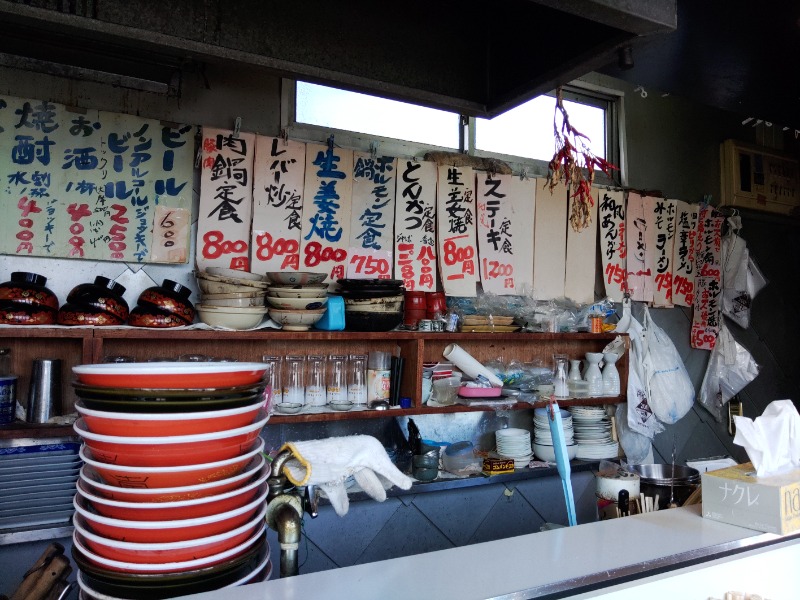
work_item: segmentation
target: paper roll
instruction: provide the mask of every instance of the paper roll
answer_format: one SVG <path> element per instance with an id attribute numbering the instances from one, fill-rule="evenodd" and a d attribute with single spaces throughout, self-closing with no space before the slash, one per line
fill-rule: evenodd
<path id="1" fill-rule="evenodd" d="M 503 382 L 499 378 L 462 348 L 456 344 L 450 344 L 443 350 L 443 356 L 457 367 L 470 378 L 475 379 L 480 375 L 488 379 L 493 387 L 503 387 Z"/>

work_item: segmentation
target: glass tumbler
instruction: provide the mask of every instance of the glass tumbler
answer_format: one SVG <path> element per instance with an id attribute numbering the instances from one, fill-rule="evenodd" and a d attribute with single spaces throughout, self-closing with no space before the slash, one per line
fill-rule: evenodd
<path id="1" fill-rule="evenodd" d="M 282 384 L 283 356 L 275 356 L 263 355 L 262 360 L 267 366 L 264 379 L 271 393 L 272 401 L 273 405 L 282 403 L 282 397 L 283 393 Z"/>
<path id="2" fill-rule="evenodd" d="M 348 386 L 348 399 L 352 404 L 365 405 L 367 402 L 367 388 L 366 373 L 367 355 L 350 355 L 348 363 L 348 374 L 347 378 Z"/>
<path id="3" fill-rule="evenodd" d="M 282 404 L 296 404 L 303 405 L 305 401 L 305 356 L 287 356 L 285 359 L 285 376 L 283 381 Z"/>
<path id="4" fill-rule="evenodd" d="M 309 355 L 307 358 L 307 378 L 305 390 L 305 404 L 312 406 L 324 406 L 326 403 L 326 393 L 325 376 L 326 372 L 325 365 L 325 357 L 317 355 Z"/>
<path id="5" fill-rule="evenodd" d="M 348 399 L 346 375 L 346 370 L 347 356 L 343 355 L 329 355 L 328 360 L 327 389 L 327 400 L 328 404 L 337 404 L 346 403 Z"/>

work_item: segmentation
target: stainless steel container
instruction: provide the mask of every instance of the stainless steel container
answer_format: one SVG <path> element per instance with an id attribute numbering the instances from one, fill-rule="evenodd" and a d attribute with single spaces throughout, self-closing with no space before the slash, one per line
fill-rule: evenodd
<path id="1" fill-rule="evenodd" d="M 646 465 L 629 465 L 628 468 L 640 475 L 640 492 L 646 496 L 654 498 L 658 495 L 658 509 L 667 509 L 672 494 L 679 507 L 700 484 L 701 479 L 699 471 L 688 466 L 665 464 L 648 464 Z"/>

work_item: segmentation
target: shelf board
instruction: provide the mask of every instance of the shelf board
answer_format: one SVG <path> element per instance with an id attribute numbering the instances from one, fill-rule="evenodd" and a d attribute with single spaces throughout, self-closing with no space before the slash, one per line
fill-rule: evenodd
<path id="1" fill-rule="evenodd" d="M 79 438 L 71 425 L 34 424 L 18 421 L 10 424 L 0 425 L 0 440 L 7 439 L 17 439 L 24 438 L 36 439 L 67 438 Z"/>

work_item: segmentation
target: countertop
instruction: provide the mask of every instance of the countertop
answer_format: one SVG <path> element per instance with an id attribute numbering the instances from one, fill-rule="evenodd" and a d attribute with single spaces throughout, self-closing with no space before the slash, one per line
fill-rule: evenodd
<path id="1" fill-rule="evenodd" d="M 698 505 L 557 529 L 434 552 L 319 572 L 244 586 L 236 590 L 236 600 L 282 600 L 323 597 L 327 600 L 370 600 L 454 598 L 461 600 L 483 600 L 491 598 L 562 598 L 786 541 L 800 541 L 800 535 L 784 536 L 763 533 L 703 518 Z M 230 597 L 231 589 L 186 596 L 195 600 L 219 600 Z"/>

